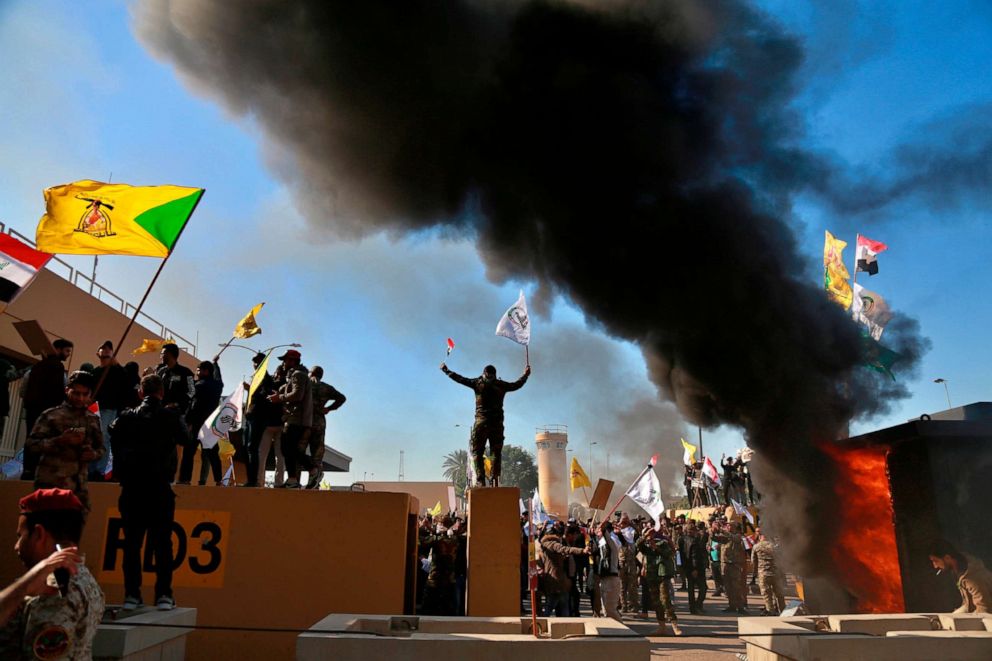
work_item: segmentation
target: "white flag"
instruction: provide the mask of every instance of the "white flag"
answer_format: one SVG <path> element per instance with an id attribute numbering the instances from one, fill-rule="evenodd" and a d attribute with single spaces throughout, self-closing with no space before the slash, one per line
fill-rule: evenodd
<path id="1" fill-rule="evenodd" d="M 720 486 L 720 476 L 715 466 L 709 457 L 707 456 L 704 461 L 702 471 L 702 473 L 712 481 L 716 486 Z"/>
<path id="2" fill-rule="evenodd" d="M 202 425 L 198 433 L 197 437 L 204 449 L 210 449 L 216 446 L 220 439 L 229 439 L 229 433 L 240 429 L 243 415 L 244 384 L 240 383 L 231 395 L 224 399 L 221 403 Z"/>
<path id="3" fill-rule="evenodd" d="M 852 313 L 856 321 L 865 324 L 872 338 L 879 341 L 885 326 L 891 319 L 893 315 L 884 299 L 877 293 L 867 289 L 854 282 L 853 289 Z"/>
<path id="4" fill-rule="evenodd" d="M 656 521 L 663 515 L 665 507 L 661 497 L 660 483 L 653 466 L 649 464 L 625 494 L 643 509 Z"/>
<path id="5" fill-rule="evenodd" d="M 495 335 L 506 337 L 522 345 L 529 345 L 530 337 L 530 327 L 526 303 L 523 291 L 521 290 L 517 302 L 509 308 L 499 321 Z"/>
<path id="6" fill-rule="evenodd" d="M 753 526 L 755 523 L 754 517 L 750 511 L 738 502 L 731 497 L 731 502 L 737 515 L 745 517 Z"/>
<path id="7" fill-rule="evenodd" d="M 550 520 L 550 516 L 547 514 L 540 497 L 539 491 L 535 488 L 531 503 L 533 522 L 537 525 L 543 524 Z"/>

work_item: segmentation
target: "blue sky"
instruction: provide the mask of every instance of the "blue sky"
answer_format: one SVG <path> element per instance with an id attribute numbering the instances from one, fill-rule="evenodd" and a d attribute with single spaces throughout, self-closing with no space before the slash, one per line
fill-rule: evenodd
<path id="1" fill-rule="evenodd" d="M 251 119 L 232 117 L 198 90 L 188 88 L 167 64 L 153 59 L 132 34 L 127 3 L 8 0 L 0 4 L 0 192 L 0 220 L 30 236 L 43 210 L 42 189 L 86 177 L 138 184 L 170 183 L 206 187 L 206 194 L 147 304 L 148 312 L 190 337 L 198 334 L 203 358 L 228 337 L 239 317 L 258 301 L 268 301 L 258 320 L 264 334 L 248 342 L 255 347 L 301 341 L 306 365 L 323 364 L 328 380 L 348 396 L 348 404 L 328 418 L 328 443 L 354 458 L 352 473 L 331 475 L 333 484 L 346 484 L 374 473 L 376 479 L 396 479 L 401 448 L 408 480 L 439 479 L 442 455 L 465 446 L 473 407 L 470 392 L 445 379 L 437 369 L 448 335 L 458 343 L 448 365 L 469 376 L 491 361 L 505 378 L 515 378 L 523 368 L 523 348 L 492 334 L 498 317 L 529 283 L 491 284 L 470 240 L 434 231 L 407 237 L 376 236 L 348 243 L 314 232 L 294 208 L 290 193 L 272 174 Z M 992 10 L 981 2 L 767 2 L 758 3 L 805 43 L 806 62 L 799 74 L 797 99 L 810 144 L 870 173 L 901 143 L 927 138 L 939 122 L 992 99 Z M 990 324 L 988 199 L 934 207 L 913 198 L 858 219 L 840 217 L 810 196 L 796 200 L 793 225 L 812 264 L 817 261 L 826 228 L 853 244 L 856 231 L 889 244 L 878 275 L 862 283 L 884 295 L 895 309 L 916 318 L 933 345 L 909 387 L 913 395 L 884 417 L 854 424 L 853 432 L 870 430 L 946 407 L 945 392 L 932 378 L 946 377 L 954 405 L 988 399 L 990 350 L 984 331 Z M 639 465 L 651 452 L 662 451 L 668 475 L 678 470 L 678 433 L 697 434 L 678 424 L 672 406 L 658 400 L 637 348 L 599 334 L 568 302 L 558 301 L 549 317 L 534 317 L 531 383 L 507 400 L 507 441 L 532 449 L 535 428 L 547 424 L 569 424 L 570 442 L 585 464 L 594 440 L 592 477 L 602 475 L 609 449 L 613 477 L 624 479 L 618 465 Z M 146 258 L 106 257 L 100 261 L 99 282 L 135 302 L 158 264 Z M 706 430 L 706 453 L 717 456 L 743 445 L 736 429 Z M 248 352 L 231 348 L 221 360 L 229 383 L 249 370 Z M 88 272 L 91 258 L 68 259 Z"/>

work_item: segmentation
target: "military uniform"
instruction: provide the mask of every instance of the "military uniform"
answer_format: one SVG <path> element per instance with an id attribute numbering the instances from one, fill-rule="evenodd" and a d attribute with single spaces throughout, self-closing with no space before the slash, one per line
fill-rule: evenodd
<path id="1" fill-rule="evenodd" d="M 77 574 L 71 577 L 66 597 L 58 594 L 26 598 L 22 606 L 0 630 L 0 659 L 12 661 L 20 659 L 61 660 L 79 661 L 92 659 L 92 642 L 104 613 L 104 596 L 95 579 L 85 566 L 80 566 Z"/>
<path id="2" fill-rule="evenodd" d="M 639 569 L 637 564 L 635 542 L 636 544 L 636 533 L 627 538 L 623 529 L 620 535 L 627 544 L 622 544 L 620 551 L 620 575 L 622 587 L 621 594 L 622 611 L 627 612 L 633 612 L 637 610 L 638 596 L 638 579 Z"/>
<path id="3" fill-rule="evenodd" d="M 473 457 L 475 472 L 481 482 L 486 474 L 484 456 L 487 440 L 493 457 L 492 474 L 494 481 L 498 481 L 501 471 L 501 454 L 504 438 L 504 420 L 503 401 L 506 393 L 520 389 L 526 382 L 529 376 L 527 372 L 514 382 L 507 382 L 497 378 L 487 378 L 483 376 L 470 379 L 449 370 L 445 365 L 441 369 L 454 381 L 472 389 L 475 393 L 476 405 L 475 418 L 470 439 L 470 447 Z"/>
<path id="4" fill-rule="evenodd" d="M 299 365 L 287 369 L 285 383 L 278 389 L 279 401 L 283 403 L 283 422 L 282 451 L 290 480 L 298 481 L 299 466 L 306 461 L 305 455 L 313 420 L 313 404 L 312 383 L 305 367 Z"/>
<path id="5" fill-rule="evenodd" d="M 424 596 L 423 607 L 424 614 L 431 615 L 451 616 L 455 615 L 456 599 L 456 566 L 459 548 L 458 539 L 445 533 L 432 536 L 429 542 L 431 559 Z"/>
<path id="6" fill-rule="evenodd" d="M 336 410 L 345 403 L 346 397 L 332 386 L 319 380 L 311 379 L 312 385 L 313 404 L 312 425 L 308 442 L 309 448 L 309 466 L 312 483 L 322 472 L 323 459 L 325 444 L 326 420 L 324 409 L 330 401 L 330 410 Z"/>
<path id="7" fill-rule="evenodd" d="M 644 576 L 652 606 L 655 611 L 659 624 L 664 622 L 666 618 L 671 622 L 677 623 L 677 617 L 673 606 L 674 592 L 672 580 L 676 573 L 674 546 L 667 538 L 647 537 L 640 540 L 637 544 L 637 548 L 645 558 Z"/>
<path id="8" fill-rule="evenodd" d="M 99 416 L 85 409 L 71 408 L 67 402 L 45 411 L 40 415 L 25 444 L 25 452 L 40 456 L 35 476 L 35 488 L 55 487 L 74 491 L 84 506 L 84 511 L 90 511 L 87 489 L 88 462 L 98 460 L 105 452 Z M 74 428 L 82 428 L 84 436 L 82 444 L 72 445 L 58 439 L 64 432 Z M 95 456 L 86 460 L 82 460 L 82 453 L 86 447 L 92 448 Z"/>
<path id="9" fill-rule="evenodd" d="M 752 549 L 751 554 L 752 563 L 757 567 L 757 580 L 765 606 L 765 610 L 769 613 L 779 613 L 784 609 L 785 605 L 782 577 L 776 565 L 774 545 L 768 540 L 764 539 L 756 544 Z"/>
<path id="10" fill-rule="evenodd" d="M 719 537 L 714 535 L 714 539 L 720 542 L 721 564 L 724 585 L 729 603 L 729 608 L 733 610 L 744 610 L 747 606 L 746 564 L 747 557 L 742 536 L 738 533 L 732 532 Z"/>

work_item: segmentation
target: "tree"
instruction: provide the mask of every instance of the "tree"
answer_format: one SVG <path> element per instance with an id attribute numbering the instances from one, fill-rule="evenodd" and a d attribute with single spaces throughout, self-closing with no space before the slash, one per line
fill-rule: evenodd
<path id="1" fill-rule="evenodd" d="M 468 451 L 463 449 L 454 451 L 446 455 L 442 465 L 443 475 L 447 480 L 451 481 L 454 486 L 456 494 L 463 494 L 465 490 L 467 481 L 467 472 L 469 457 Z"/>
<path id="2" fill-rule="evenodd" d="M 502 451 L 502 475 L 500 481 L 500 486 L 515 486 L 520 488 L 522 498 L 527 498 L 538 486 L 538 474 L 534 456 L 522 448 L 514 445 L 505 445 Z"/>

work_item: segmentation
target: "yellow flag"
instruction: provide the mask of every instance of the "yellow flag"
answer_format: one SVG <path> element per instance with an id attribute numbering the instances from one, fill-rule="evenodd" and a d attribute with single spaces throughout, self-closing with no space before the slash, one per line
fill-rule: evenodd
<path id="1" fill-rule="evenodd" d="M 258 326 L 255 319 L 255 315 L 261 310 L 265 303 L 262 302 L 251 309 L 248 313 L 236 326 L 233 332 L 233 336 L 240 339 L 247 339 L 262 332 Z"/>
<path id="2" fill-rule="evenodd" d="M 573 456 L 570 468 L 570 479 L 571 491 L 583 487 L 592 487 L 590 479 L 580 465 L 576 457 Z"/>
<path id="3" fill-rule="evenodd" d="M 437 516 L 441 514 L 441 509 L 442 507 L 440 499 L 434 507 L 426 512 L 432 516 Z"/>
<path id="4" fill-rule="evenodd" d="M 259 365 L 254 374 L 249 387 L 248 400 L 249 406 L 252 401 L 255 392 L 260 385 L 267 374 L 267 366 L 271 351 L 269 352 Z"/>
<path id="5" fill-rule="evenodd" d="M 681 442 L 684 448 L 684 465 L 692 465 L 696 463 L 695 454 L 697 450 L 697 446 L 690 444 L 683 438 Z"/>
<path id="6" fill-rule="evenodd" d="M 151 339 L 143 339 L 141 345 L 132 351 L 132 355 L 136 355 L 144 353 L 153 353 L 160 352 L 164 344 L 170 343 L 174 343 L 174 340 L 170 339 L 165 340 Z"/>
<path id="7" fill-rule="evenodd" d="M 167 257 L 203 193 L 203 189 L 167 185 L 138 187 L 122 184 L 107 184 L 90 180 L 83 180 L 45 189 L 46 212 L 37 226 L 36 243 L 40 251 L 56 254 L 120 254 L 159 257 Z"/>
<path id="8" fill-rule="evenodd" d="M 850 307 L 853 301 L 853 292 L 849 281 L 850 275 L 843 259 L 843 249 L 847 246 L 847 242 L 835 238 L 829 231 L 825 231 L 824 259 L 824 287 L 828 294 L 829 298 L 846 309 Z"/>
<path id="9" fill-rule="evenodd" d="M 484 468 L 487 479 L 492 477 L 492 463 L 490 458 L 486 456 L 484 459 Z"/>

